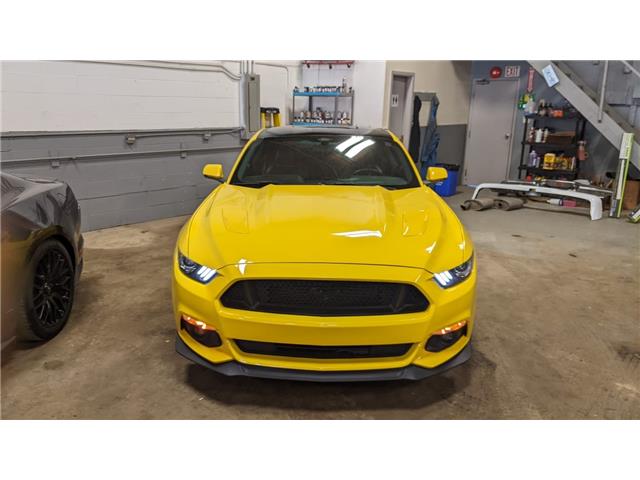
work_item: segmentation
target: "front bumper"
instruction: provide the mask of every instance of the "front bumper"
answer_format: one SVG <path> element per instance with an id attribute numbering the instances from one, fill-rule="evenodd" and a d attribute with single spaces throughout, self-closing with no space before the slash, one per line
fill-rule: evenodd
<path id="1" fill-rule="evenodd" d="M 218 276 L 205 286 L 181 274 L 175 258 L 172 289 L 174 314 L 178 335 L 189 351 L 219 371 L 250 372 L 245 374 L 280 378 L 281 374 L 308 377 L 316 373 L 323 378 L 344 378 L 348 381 L 354 375 L 367 378 L 368 374 L 390 378 L 422 378 L 425 372 L 432 372 L 460 356 L 459 363 L 469 354 L 462 354 L 472 335 L 475 309 L 475 269 L 470 277 L 460 284 L 445 290 L 439 287 L 428 272 L 419 269 L 387 266 L 326 264 L 259 264 L 231 265 L 218 271 Z M 393 281 L 415 284 L 428 298 L 430 305 L 426 311 L 406 314 L 339 317 L 322 317 L 274 314 L 226 308 L 218 300 L 228 286 L 236 280 L 247 278 L 274 278 Z M 413 344 L 403 356 L 383 358 L 345 358 L 333 359 L 299 358 L 248 353 L 239 349 L 234 340 L 240 340 L 317 346 Z M 425 350 L 425 343 L 432 333 L 460 321 L 467 321 L 467 334 L 452 346 L 438 353 Z M 214 328 L 220 336 L 223 345 L 210 348 L 197 342 L 179 325 L 182 314 L 201 320 Z"/>
<path id="2" fill-rule="evenodd" d="M 176 335 L 175 347 L 177 352 L 187 359 L 197 364 L 227 376 L 245 376 L 283 380 L 290 380 L 320 382 L 348 382 L 371 381 L 408 380 L 419 380 L 442 373 L 466 362 L 471 356 L 471 344 L 469 343 L 452 359 L 435 368 L 424 368 L 413 365 L 400 368 L 352 371 L 317 371 L 267 367 L 256 365 L 248 365 L 233 361 L 220 364 L 215 364 L 203 358 L 189 348 L 179 335 Z"/>

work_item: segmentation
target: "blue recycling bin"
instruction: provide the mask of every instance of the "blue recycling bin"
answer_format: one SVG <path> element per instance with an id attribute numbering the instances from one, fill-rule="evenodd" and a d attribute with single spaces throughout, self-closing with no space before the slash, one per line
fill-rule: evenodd
<path id="1" fill-rule="evenodd" d="M 459 167 L 458 165 L 448 164 L 439 163 L 434 166 L 445 168 L 447 170 L 448 176 L 446 180 L 439 182 L 435 183 L 433 188 L 440 196 L 445 197 L 451 196 L 455 194 L 458 181 L 458 175 Z"/>

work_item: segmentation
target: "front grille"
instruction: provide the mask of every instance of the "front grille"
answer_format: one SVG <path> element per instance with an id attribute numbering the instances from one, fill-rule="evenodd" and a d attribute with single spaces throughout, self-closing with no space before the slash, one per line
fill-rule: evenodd
<path id="1" fill-rule="evenodd" d="M 263 355 L 279 356 L 303 358 L 328 359 L 376 358 L 396 357 L 405 355 L 410 349 L 412 344 L 401 344 L 361 346 L 319 346 L 263 342 L 243 340 L 235 340 L 236 345 L 245 353 Z"/>
<path id="2" fill-rule="evenodd" d="M 429 304 L 424 295 L 413 285 L 383 282 L 344 281 L 290 280 L 242 280 L 233 284 L 221 297 L 222 304 L 228 308 L 273 313 L 321 316 L 349 316 L 397 314 L 419 312 L 426 310 Z"/>

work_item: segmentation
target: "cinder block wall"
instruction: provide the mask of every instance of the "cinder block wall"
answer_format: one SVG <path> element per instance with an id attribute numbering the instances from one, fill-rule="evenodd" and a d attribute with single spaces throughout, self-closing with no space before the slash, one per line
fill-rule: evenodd
<path id="1" fill-rule="evenodd" d="M 180 70 L 166 68 L 70 61 L 14 61 L 1 63 L 1 80 L 0 167 L 6 172 L 64 180 L 70 184 L 79 200 L 82 210 L 83 231 L 190 213 L 217 184 L 200 176 L 205 163 L 222 163 L 228 172 L 244 143 L 235 130 L 239 127 L 238 84 L 229 75 L 212 71 Z M 277 66 L 255 65 L 263 81 L 263 104 L 278 106 L 284 110 L 297 75 Z M 238 62 L 222 62 L 234 75 L 239 73 Z"/>
<path id="2" fill-rule="evenodd" d="M 84 132 L 3 134 L 1 141 L 3 171 L 11 173 L 63 180 L 70 185 L 79 201 L 82 211 L 82 227 L 85 231 L 173 216 L 190 214 L 217 183 L 201 176 L 202 167 L 207 163 L 222 163 L 227 173 L 244 143 L 237 133 L 225 133 L 221 130 L 157 131 L 146 130 L 133 132 Z M 140 135 L 131 146 L 126 141 L 137 134 Z"/>
<path id="3" fill-rule="evenodd" d="M 221 73 L 212 71 L 200 71 L 113 64 L 70 61 L 10 61 L 1 63 L 1 87 L 2 99 L 1 132 L 34 131 L 99 131 L 103 130 L 230 127 L 238 125 L 238 92 L 237 81 Z"/>

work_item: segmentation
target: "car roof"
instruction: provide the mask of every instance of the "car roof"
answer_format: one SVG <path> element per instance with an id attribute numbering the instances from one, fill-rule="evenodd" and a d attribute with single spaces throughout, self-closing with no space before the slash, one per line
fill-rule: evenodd
<path id="1" fill-rule="evenodd" d="M 305 127 L 295 126 L 286 126 L 282 127 L 276 127 L 264 129 L 259 136 L 259 138 L 264 138 L 283 137 L 301 135 L 352 135 L 373 136 L 391 138 L 390 134 L 387 130 L 380 128 L 371 129 L 369 128 L 359 128 L 339 126 Z"/>

